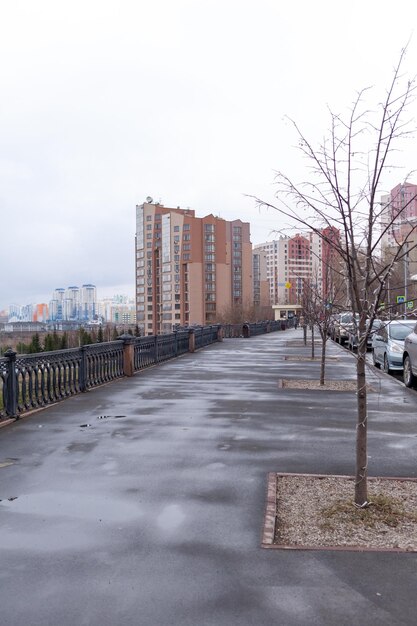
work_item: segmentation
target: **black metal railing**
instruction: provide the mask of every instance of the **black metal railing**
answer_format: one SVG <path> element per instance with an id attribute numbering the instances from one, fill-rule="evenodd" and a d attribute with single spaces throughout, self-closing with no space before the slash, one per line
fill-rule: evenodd
<path id="1" fill-rule="evenodd" d="M 177 331 L 170 334 L 153 336 L 136 338 L 133 343 L 134 347 L 134 370 L 137 371 L 183 354 L 189 351 L 189 338 L 190 332 L 188 331 Z"/>
<path id="2" fill-rule="evenodd" d="M 137 371 L 209 345 L 224 337 L 246 337 L 283 329 L 282 321 L 222 326 L 218 325 L 179 329 L 170 334 L 135 338 L 130 335 L 123 335 L 116 341 L 83 346 L 78 348 L 27 355 L 18 355 L 9 349 L 0 361 L 0 418 L 17 417 L 27 411 L 43 407 L 124 376 L 130 376 Z"/>
<path id="3" fill-rule="evenodd" d="M 226 338 L 235 338 L 248 337 L 270 332 L 281 330 L 284 330 L 289 327 L 289 320 L 279 320 L 277 321 L 265 321 L 253 323 L 228 324 L 222 326 L 225 339 Z"/>
<path id="4" fill-rule="evenodd" d="M 197 327 L 194 329 L 195 339 L 195 348 L 199 349 L 217 341 L 219 326 L 205 326 L 203 327 Z"/>

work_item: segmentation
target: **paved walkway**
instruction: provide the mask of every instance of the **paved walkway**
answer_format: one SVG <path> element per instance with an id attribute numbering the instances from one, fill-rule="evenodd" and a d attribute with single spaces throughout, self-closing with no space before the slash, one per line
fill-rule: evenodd
<path id="1" fill-rule="evenodd" d="M 299 329 L 246 339 L 230 340 L 68 400 L 0 430 L 0 513 L 1 519 L 0 622 L 1 626 L 147 626 L 394 625 L 417 624 L 417 554 L 406 554 L 261 550 L 260 546 L 268 471 L 352 474 L 354 460 L 355 400 L 354 393 L 286 390 L 277 386 L 281 377 L 318 377 L 319 363 L 283 360 L 286 354 L 305 354 Z M 407 390 L 397 381 L 373 370 L 375 392 L 370 397 L 370 475 L 416 476 L 417 442 L 417 392 Z M 340 347 L 331 344 L 330 354 L 341 358 L 328 366 L 329 378 L 354 377 L 354 358 Z"/>

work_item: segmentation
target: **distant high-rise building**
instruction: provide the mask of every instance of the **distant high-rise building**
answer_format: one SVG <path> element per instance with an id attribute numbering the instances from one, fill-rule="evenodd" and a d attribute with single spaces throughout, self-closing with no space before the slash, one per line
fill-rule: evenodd
<path id="1" fill-rule="evenodd" d="M 393 188 L 389 194 L 382 196 L 381 201 L 382 210 L 381 214 L 382 244 L 383 247 L 390 247 L 402 244 L 405 239 L 408 238 L 411 231 L 416 228 L 417 222 L 417 185 L 410 183 L 402 183 Z"/>
<path id="2" fill-rule="evenodd" d="M 34 308 L 33 314 L 32 321 L 37 322 L 44 322 L 48 321 L 49 317 L 49 314 L 48 305 L 44 303 L 40 303 L 42 304 L 36 304 Z"/>
<path id="3" fill-rule="evenodd" d="M 79 320 L 81 312 L 81 295 L 80 290 L 78 286 L 71 286 L 66 289 L 65 293 L 64 306 L 64 320 Z"/>
<path id="4" fill-rule="evenodd" d="M 96 286 L 91 284 L 83 284 L 81 290 L 81 320 L 86 321 L 91 321 L 95 319 L 97 314 L 97 301 Z"/>
<path id="5" fill-rule="evenodd" d="M 269 285 L 267 271 L 267 259 L 268 259 L 266 251 L 260 248 L 258 248 L 253 250 L 253 302 L 255 307 L 266 307 L 271 305 Z"/>
<path id="6" fill-rule="evenodd" d="M 60 321 L 64 320 L 64 309 L 65 289 L 61 288 L 56 288 L 53 293 L 52 299 L 49 304 L 49 317 L 51 321 Z"/>
<path id="7" fill-rule="evenodd" d="M 95 320 L 98 312 L 97 305 L 97 297 L 95 285 L 89 284 L 84 284 L 81 289 L 76 286 L 71 286 L 66 289 L 60 288 L 54 290 L 52 299 L 49 304 L 49 319 L 52 321 L 70 321 L 89 322 Z"/>
<path id="8" fill-rule="evenodd" d="M 337 228 L 329 227 L 319 233 L 312 231 L 298 233 L 291 237 L 280 237 L 280 239 L 255 245 L 253 251 L 264 250 L 267 256 L 267 276 L 269 284 L 271 303 L 285 305 L 301 303 L 305 283 L 314 284 L 319 293 L 327 293 L 327 279 L 328 273 L 326 268 L 334 266 L 335 250 L 331 243 L 334 238 L 339 238 L 339 232 Z"/>
<path id="9" fill-rule="evenodd" d="M 150 201 L 136 207 L 136 292 L 137 322 L 148 335 L 172 331 L 173 325 L 208 324 L 215 322 L 221 311 L 234 306 L 252 304 L 253 295 L 252 276 L 252 249 L 249 224 L 240 220 L 228 221 L 212 215 L 197 219 L 194 209 L 167 208 Z"/>

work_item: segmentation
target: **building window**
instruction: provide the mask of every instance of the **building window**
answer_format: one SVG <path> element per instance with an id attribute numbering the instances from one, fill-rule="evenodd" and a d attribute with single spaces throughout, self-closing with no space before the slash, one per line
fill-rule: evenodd
<path id="1" fill-rule="evenodd" d="M 175 225 L 173 229 L 175 233 L 176 232 L 179 232 L 180 228 L 179 225 Z"/>
<path id="2" fill-rule="evenodd" d="M 152 216 L 151 215 L 147 215 L 146 217 L 146 221 L 150 221 L 152 220 Z"/>
<path id="3" fill-rule="evenodd" d="M 183 231 L 189 231 L 190 229 L 190 224 L 184 224 L 183 227 Z"/>
<path id="4" fill-rule="evenodd" d="M 184 254 L 183 255 L 183 260 L 185 261 L 190 260 L 190 254 L 188 253 Z"/>
<path id="5" fill-rule="evenodd" d="M 183 236 L 183 241 L 190 241 L 190 233 L 185 233 Z"/>

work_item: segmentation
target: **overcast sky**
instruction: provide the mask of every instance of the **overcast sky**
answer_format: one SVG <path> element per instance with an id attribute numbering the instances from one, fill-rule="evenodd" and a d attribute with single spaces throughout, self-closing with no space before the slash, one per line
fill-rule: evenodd
<path id="1" fill-rule="evenodd" d="M 328 130 L 327 106 L 345 111 L 359 88 L 375 84 L 379 91 L 388 85 L 401 48 L 412 38 L 404 69 L 411 77 L 417 73 L 417 35 L 412 36 L 417 20 L 417 4 L 413 1 L 359 0 L 282 2 L 278 0 L 16 0 L 0 2 L 0 156 L 1 267 L 0 310 L 12 303 L 48 302 L 54 288 L 93 282 L 101 297 L 117 292 L 134 293 L 135 206 L 149 196 L 169 207 L 193 208 L 200 218 L 208 213 L 251 222 L 252 243 L 269 240 L 281 226 L 278 213 L 259 211 L 245 193 L 272 200 L 274 192 L 274 171 L 288 169 L 301 176 L 305 165 L 294 148 L 295 136 L 283 116 L 295 118 L 308 136 L 319 137 Z M 392 188 L 408 170 L 417 169 L 416 142 L 398 157 L 405 169 L 386 184 Z M 417 117 L 417 104 L 409 114 Z"/>

